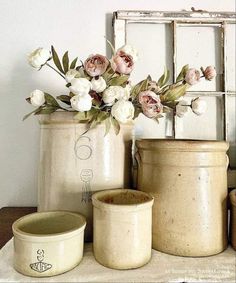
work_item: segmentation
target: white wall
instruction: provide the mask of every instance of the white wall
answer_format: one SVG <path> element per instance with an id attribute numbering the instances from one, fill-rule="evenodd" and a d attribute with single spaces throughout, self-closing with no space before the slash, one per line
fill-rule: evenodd
<path id="1" fill-rule="evenodd" d="M 0 195 L 0 207 L 7 206 L 28 206 L 37 204 L 37 169 L 39 146 L 39 127 L 37 121 L 34 117 L 22 122 L 23 115 L 33 109 L 24 100 L 34 88 L 45 90 L 55 95 L 63 93 L 63 83 L 60 78 L 46 68 L 38 72 L 29 67 L 26 61 L 26 55 L 32 50 L 40 46 L 48 47 L 52 44 L 57 47 L 59 53 L 70 49 L 72 57 L 78 56 L 83 60 L 91 53 L 96 52 L 105 54 L 106 50 L 105 35 L 110 39 L 112 35 L 111 26 L 112 12 L 118 10 L 180 10 L 184 9 L 188 10 L 193 7 L 210 11 L 235 11 L 235 0 L 207 0 L 197 1 L 181 0 L 177 1 L 165 0 L 160 1 L 150 0 L 131 1 L 123 0 L 115 1 L 103 0 L 97 1 L 85 0 L 0 0 L 0 96 L 1 100 L 0 119 L 0 178 L 1 182 Z"/>

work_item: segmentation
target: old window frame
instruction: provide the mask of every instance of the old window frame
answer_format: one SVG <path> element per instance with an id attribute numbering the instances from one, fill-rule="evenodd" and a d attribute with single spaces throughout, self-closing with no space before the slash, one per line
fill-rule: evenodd
<path id="1" fill-rule="evenodd" d="M 221 61 L 220 63 L 223 71 L 220 91 L 197 91 L 198 96 L 209 96 L 209 93 L 216 97 L 222 97 L 223 102 L 222 113 L 223 120 L 222 127 L 223 139 L 228 141 L 229 116 L 228 113 L 228 96 L 236 96 L 236 90 L 232 91 L 228 89 L 227 72 L 226 74 L 227 59 L 226 48 L 227 46 L 226 29 L 227 24 L 236 24 L 236 13 L 232 12 L 218 12 L 196 11 L 167 12 L 165 11 L 118 11 L 113 13 L 113 21 L 114 43 L 115 48 L 118 48 L 125 44 L 127 39 L 127 25 L 130 23 L 150 23 L 171 24 L 173 28 L 172 40 L 173 44 L 173 79 L 175 80 L 177 76 L 177 64 L 176 60 L 177 44 L 177 30 L 178 26 L 192 24 L 198 26 L 219 26 L 221 33 L 221 40 L 220 44 L 221 54 Z M 176 117 L 173 117 L 173 130 L 172 137 L 176 139 L 177 126 Z M 188 91 L 187 94 L 191 96 L 195 95 L 194 91 Z M 235 170 L 232 178 L 236 178 L 236 170 Z"/>

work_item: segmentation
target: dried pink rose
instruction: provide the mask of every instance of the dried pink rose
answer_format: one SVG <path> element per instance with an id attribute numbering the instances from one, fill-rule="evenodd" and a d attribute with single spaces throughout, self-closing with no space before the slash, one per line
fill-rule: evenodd
<path id="1" fill-rule="evenodd" d="M 115 56 L 112 57 L 111 66 L 114 71 L 121 74 L 126 74 L 126 75 L 130 74 L 133 69 L 134 65 L 133 59 L 131 55 L 129 55 L 122 51 L 118 51 Z"/>
<path id="2" fill-rule="evenodd" d="M 144 91 L 139 94 L 139 103 L 141 104 L 143 112 L 144 115 L 150 118 L 154 118 L 158 116 L 158 114 L 162 113 L 163 109 L 163 105 L 161 103 L 160 97 L 152 91 L 148 90 L 146 91 Z"/>
<path id="3" fill-rule="evenodd" d="M 203 73 L 205 77 L 205 79 L 210 81 L 214 79 L 216 76 L 216 70 L 214 66 L 208 66 L 203 72 Z"/>
<path id="4" fill-rule="evenodd" d="M 91 76 L 93 77 L 102 75 L 106 70 L 109 64 L 109 61 L 105 56 L 98 54 L 94 55 L 91 55 L 89 58 L 88 57 L 84 63 L 84 67 L 86 72 Z"/>
<path id="5" fill-rule="evenodd" d="M 201 78 L 200 72 L 194 68 L 190 68 L 186 73 L 185 78 L 185 82 L 189 84 L 189 85 L 193 85 L 199 82 L 200 80 L 200 76 Z"/>

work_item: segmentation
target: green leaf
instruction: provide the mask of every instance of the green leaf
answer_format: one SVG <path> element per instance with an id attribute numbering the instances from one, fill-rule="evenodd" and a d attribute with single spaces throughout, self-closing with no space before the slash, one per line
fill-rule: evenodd
<path id="1" fill-rule="evenodd" d="M 57 96 L 57 99 L 68 105 L 71 105 L 70 101 L 71 97 L 67 95 L 59 95 L 61 96 Z"/>
<path id="2" fill-rule="evenodd" d="M 120 125 L 118 121 L 114 118 L 111 118 L 112 125 L 115 131 L 115 134 L 118 135 L 120 131 Z"/>
<path id="3" fill-rule="evenodd" d="M 41 105 L 39 108 L 35 109 L 31 112 L 25 115 L 22 120 L 24 121 L 25 120 L 34 113 L 40 110 L 41 109 L 42 109 Z"/>
<path id="4" fill-rule="evenodd" d="M 70 69 L 75 69 L 76 67 L 76 65 L 78 58 L 77 56 L 72 62 L 70 66 Z"/>
<path id="5" fill-rule="evenodd" d="M 64 71 L 64 73 L 67 73 L 69 69 L 69 61 L 68 52 L 67 50 L 63 56 L 62 60 Z"/>
<path id="6" fill-rule="evenodd" d="M 158 83 L 157 81 L 158 86 L 162 87 L 168 82 L 170 74 L 169 70 L 168 70 L 165 68 L 163 75 L 159 78 Z"/>
<path id="7" fill-rule="evenodd" d="M 141 81 L 136 85 L 134 87 L 131 92 L 131 96 L 133 100 L 137 97 L 138 94 L 139 96 L 139 93 L 148 89 L 149 78 L 148 80 L 148 78 L 146 79 Z"/>
<path id="8" fill-rule="evenodd" d="M 178 86 L 174 86 L 161 95 L 161 100 L 165 106 L 168 102 L 172 102 L 178 99 L 185 94 L 186 90 L 187 90 L 188 86 L 187 84 L 182 84 Z"/>
<path id="9" fill-rule="evenodd" d="M 57 109 L 58 108 L 51 106 L 47 106 L 49 107 L 46 107 L 35 112 L 34 115 L 46 114 L 50 114 L 56 111 Z"/>
<path id="10" fill-rule="evenodd" d="M 183 66 L 181 71 L 177 77 L 176 82 L 176 83 L 182 81 L 185 77 L 187 70 L 188 72 L 189 67 L 188 63 L 187 65 Z"/>
<path id="11" fill-rule="evenodd" d="M 108 113 L 103 111 L 100 111 L 100 112 L 97 117 L 98 123 L 100 123 L 107 119 L 108 117 Z"/>
<path id="12" fill-rule="evenodd" d="M 110 79 L 108 82 L 109 85 L 112 86 L 121 86 L 125 83 L 126 83 L 129 78 L 129 76 L 127 75 L 121 75 L 123 76 L 118 76 Z"/>
<path id="13" fill-rule="evenodd" d="M 109 117 L 104 121 L 105 123 L 105 128 L 106 128 L 105 132 L 104 137 L 109 133 L 111 126 L 111 118 Z"/>
<path id="14" fill-rule="evenodd" d="M 55 98 L 51 95 L 47 93 L 45 93 L 45 99 L 47 104 L 50 105 L 57 107 L 59 107 L 59 105 Z"/>
<path id="15" fill-rule="evenodd" d="M 51 50 L 54 63 L 58 69 L 61 73 L 65 74 L 64 70 L 63 69 L 59 58 L 58 55 L 53 46 L 51 46 Z"/>
<path id="16" fill-rule="evenodd" d="M 93 120 L 95 116 L 96 117 L 100 111 L 101 110 L 98 110 L 93 108 L 89 111 L 83 112 L 77 112 L 75 116 L 74 115 L 74 119 L 81 121 L 88 121 L 86 122 L 92 121 L 92 118 Z"/>
<path id="17" fill-rule="evenodd" d="M 135 109 L 134 115 L 134 119 L 138 117 L 141 112 L 142 114 L 142 109 L 137 107 Z"/>

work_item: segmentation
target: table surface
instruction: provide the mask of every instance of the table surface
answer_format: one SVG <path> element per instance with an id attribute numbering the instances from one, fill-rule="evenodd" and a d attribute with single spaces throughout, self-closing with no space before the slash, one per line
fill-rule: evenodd
<path id="1" fill-rule="evenodd" d="M 0 282 L 205 282 L 229 282 L 236 283 L 236 252 L 229 246 L 227 250 L 217 255 L 208 257 L 196 258 L 180 257 L 166 254 L 153 250 L 151 261 L 146 265 L 138 269 L 121 271 L 107 268 L 100 265 L 94 258 L 92 243 L 85 244 L 83 261 L 75 268 L 64 274 L 52 277 L 42 278 L 37 278 L 27 277 L 15 271 L 13 267 L 13 258 L 14 254 L 13 241 L 12 238 L 0 251 Z M 0 240 L 1 246 L 12 237 L 11 226 L 15 220 L 22 216 L 36 211 L 35 207 L 18 208 L 10 207 L 0 209 Z"/>

